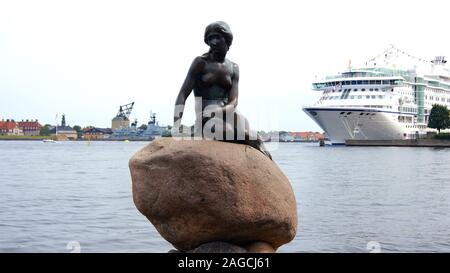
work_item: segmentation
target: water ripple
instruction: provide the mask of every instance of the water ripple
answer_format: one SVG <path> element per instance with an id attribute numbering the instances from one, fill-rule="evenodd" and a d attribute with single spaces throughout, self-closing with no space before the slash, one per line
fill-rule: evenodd
<path id="1" fill-rule="evenodd" d="M 450 174 L 450 149 L 425 149 L 382 147 L 377 148 L 349 147 L 319 147 L 315 144 L 286 143 L 271 151 L 274 159 L 290 180 L 296 196 L 299 219 L 298 233 L 292 242 L 279 248 L 281 252 L 368 252 L 367 244 L 373 241 L 378 242 L 382 252 L 450 252 L 450 181 L 444 178 Z M 163 239 L 147 219 L 136 210 L 132 199 L 130 174 L 128 167 L 128 158 L 148 143 L 96 142 L 88 146 L 82 142 L 63 142 L 53 145 L 30 141 L 0 141 L 0 168 L 2 172 L 0 183 L 0 252 L 70 252 L 66 247 L 69 241 L 79 241 L 83 252 L 166 252 L 173 247 Z"/>

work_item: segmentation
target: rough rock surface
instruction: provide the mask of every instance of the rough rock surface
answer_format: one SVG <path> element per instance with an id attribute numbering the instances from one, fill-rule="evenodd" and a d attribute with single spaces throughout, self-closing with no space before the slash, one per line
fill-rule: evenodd
<path id="1" fill-rule="evenodd" d="M 190 253 L 247 253 L 246 249 L 237 245 L 232 244 L 224 242 L 208 242 L 210 243 L 205 243 L 187 252 Z"/>
<path id="2" fill-rule="evenodd" d="M 186 251 L 194 249 L 202 244 L 217 241 L 223 241 L 243 246 L 254 241 L 263 241 L 269 243 L 274 249 L 291 241 L 296 234 L 297 222 L 296 201 L 289 181 L 276 164 L 259 151 L 246 145 L 204 140 L 178 140 L 171 138 L 160 138 L 152 142 L 134 155 L 129 162 L 132 179 L 132 186 L 134 203 L 140 212 L 148 218 L 162 236 L 180 250 Z"/>
<path id="3" fill-rule="evenodd" d="M 265 242 L 257 241 L 259 242 L 254 242 L 244 246 L 247 252 L 252 253 L 273 253 L 277 251 L 273 248 L 273 246 Z"/>

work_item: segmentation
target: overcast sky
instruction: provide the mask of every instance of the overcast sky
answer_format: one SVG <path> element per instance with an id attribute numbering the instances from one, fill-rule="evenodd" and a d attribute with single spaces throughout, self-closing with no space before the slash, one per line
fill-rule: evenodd
<path id="1" fill-rule="evenodd" d="M 120 105 L 135 102 L 131 118 L 137 118 L 139 124 L 148 122 L 150 111 L 155 112 L 161 124 L 171 124 L 175 99 L 193 59 L 209 50 L 203 39 L 204 29 L 212 21 L 223 20 L 229 24 L 235 37 L 227 57 L 240 66 L 239 109 L 256 129 L 301 131 L 321 129 L 301 110 L 302 105 L 313 104 L 321 94 L 311 91 L 311 83 L 315 78 L 337 73 L 346 68 L 350 59 L 354 65 L 376 56 L 392 44 L 408 53 L 430 60 L 436 55 L 450 56 L 449 8 L 445 1 L 384 1 L 319 1 L 251 1 L 175 0 L 153 1 L 60 1 L 14 1 L 0 1 L 0 118 L 27 119 L 39 119 L 41 123 L 55 123 L 55 115 L 65 113 L 67 122 L 71 125 L 109 127 Z M 194 123 L 194 101 L 192 95 L 187 104 L 187 111 L 182 123 L 189 125 Z"/>

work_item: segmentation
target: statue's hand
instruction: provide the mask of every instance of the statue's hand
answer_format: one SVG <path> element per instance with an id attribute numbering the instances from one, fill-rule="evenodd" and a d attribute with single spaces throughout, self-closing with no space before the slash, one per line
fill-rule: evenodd
<path id="1" fill-rule="evenodd" d="M 224 107 L 223 106 L 215 105 L 209 105 L 204 109 L 203 114 L 204 112 L 204 116 L 211 117 L 213 116 L 213 112 L 215 117 L 223 113 L 224 109 Z"/>

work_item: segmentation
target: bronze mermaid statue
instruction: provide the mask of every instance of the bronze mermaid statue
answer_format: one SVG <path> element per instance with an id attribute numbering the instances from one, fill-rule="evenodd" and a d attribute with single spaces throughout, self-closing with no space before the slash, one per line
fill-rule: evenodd
<path id="1" fill-rule="evenodd" d="M 233 35 L 227 23 L 221 21 L 217 21 L 208 25 L 205 30 L 204 41 L 210 48 L 208 52 L 195 58 L 191 65 L 177 97 L 175 105 L 174 122 L 174 127 L 179 130 L 186 100 L 193 90 L 196 103 L 196 117 L 197 117 L 194 135 L 200 136 L 203 138 L 211 139 L 247 145 L 255 148 L 271 159 L 271 155 L 265 148 L 261 139 L 255 131 L 251 130 L 247 119 L 236 110 L 238 103 L 238 94 L 239 68 L 237 64 L 232 62 L 225 57 L 233 41 Z"/>

